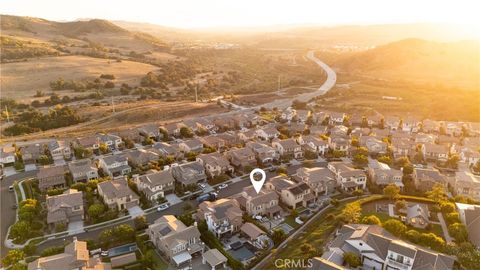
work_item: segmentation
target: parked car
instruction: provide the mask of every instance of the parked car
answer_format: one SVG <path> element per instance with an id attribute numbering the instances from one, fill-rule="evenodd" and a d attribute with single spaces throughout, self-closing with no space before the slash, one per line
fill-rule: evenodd
<path id="1" fill-rule="evenodd" d="M 198 204 L 199 203 L 200 203 L 204 201 L 215 201 L 217 199 L 218 195 L 217 193 L 213 192 L 205 194 L 204 194 L 200 196 L 196 199 Z"/>
<path id="2" fill-rule="evenodd" d="M 9 186 L 9 191 L 12 192 L 14 191 L 14 186 L 12 185 Z"/>
<path id="3" fill-rule="evenodd" d="M 109 252 L 107 251 L 102 251 L 101 254 L 101 256 L 105 257 L 109 255 Z"/>
<path id="4" fill-rule="evenodd" d="M 198 185 L 202 190 L 206 189 L 206 185 L 205 184 L 199 183 Z"/>
<path id="5" fill-rule="evenodd" d="M 96 255 L 102 253 L 102 252 L 101 248 L 96 249 L 92 250 L 91 249 L 90 254 L 91 256 Z"/>
<path id="6" fill-rule="evenodd" d="M 157 208 L 157 211 L 160 212 L 169 208 L 169 203 L 165 203 L 161 205 Z"/>
<path id="7" fill-rule="evenodd" d="M 12 204 L 12 209 L 17 209 L 18 207 L 17 203 L 16 205 L 15 203 L 13 206 Z"/>
<path id="8" fill-rule="evenodd" d="M 228 184 L 225 183 L 218 186 L 219 191 L 220 190 L 224 189 L 228 187 Z"/>

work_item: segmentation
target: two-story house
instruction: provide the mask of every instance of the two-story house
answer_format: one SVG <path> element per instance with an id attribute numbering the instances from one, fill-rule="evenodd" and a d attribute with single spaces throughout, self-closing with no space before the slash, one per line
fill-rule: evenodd
<path id="1" fill-rule="evenodd" d="M 63 166 L 54 166 L 50 167 L 44 167 L 39 169 L 36 176 L 38 180 L 39 184 L 39 188 L 41 191 L 45 191 L 52 188 L 61 188 L 65 187 L 66 184 L 65 179 L 65 167 Z"/>
<path id="2" fill-rule="evenodd" d="M 446 181 L 446 180 L 445 176 L 440 173 L 437 169 L 423 168 L 414 168 L 413 175 L 412 174 L 414 182 L 414 183 L 417 189 L 424 192 L 431 190 L 435 184 L 440 184 L 445 185 Z"/>
<path id="3" fill-rule="evenodd" d="M 149 139 L 157 141 L 161 140 L 163 137 L 163 136 L 160 132 L 159 126 L 154 124 L 149 124 L 138 128 L 138 129 L 139 134 L 143 137 L 144 141 L 146 139 Z"/>
<path id="4" fill-rule="evenodd" d="M 311 135 L 306 135 L 308 136 L 302 136 L 298 137 L 297 141 L 302 147 L 305 151 L 309 151 L 315 153 L 319 155 L 324 156 L 325 154 L 328 150 L 328 142 L 321 139 L 317 137 L 315 137 Z"/>
<path id="5" fill-rule="evenodd" d="M 299 144 L 298 145 L 294 139 L 287 139 L 283 140 L 275 140 L 272 142 L 272 146 L 279 152 L 280 156 L 284 157 L 288 157 L 292 158 L 299 159 L 303 158 L 303 153 L 302 148 Z"/>
<path id="6" fill-rule="evenodd" d="M 104 203 L 110 208 L 115 208 L 119 210 L 124 210 L 139 205 L 139 198 L 128 186 L 128 182 L 124 179 L 119 179 L 117 180 L 105 181 L 98 184 L 98 192 L 99 196 L 103 198 Z"/>
<path id="7" fill-rule="evenodd" d="M 279 198 L 275 191 L 268 190 L 262 189 L 258 194 L 253 187 L 254 186 L 249 186 L 244 188 L 242 192 L 234 198 L 239 202 L 240 207 L 246 211 L 250 215 L 264 215 L 272 217 L 280 216 L 282 210 L 279 205 Z"/>
<path id="8" fill-rule="evenodd" d="M 422 269 L 439 269 L 452 270 L 455 260 L 455 258 L 408 243 L 395 237 L 378 225 L 370 225 L 350 224 L 342 226 L 337 232 L 335 239 L 328 244 L 327 251 L 321 257 L 337 265 L 339 257 L 343 263 L 342 255 L 348 252 L 352 252 L 359 256 L 364 268 L 384 270 L 395 269 L 409 270 Z M 326 269 L 336 269 L 334 268 L 323 268 Z"/>
<path id="9" fill-rule="evenodd" d="M 178 166 L 172 168 L 172 172 L 173 176 L 176 181 L 184 186 L 191 185 L 206 181 L 207 176 L 206 175 L 204 166 L 198 161 L 192 161 L 194 162 L 185 163 Z"/>
<path id="10" fill-rule="evenodd" d="M 6 146 L 2 148 L 1 147 L 0 158 L 0 163 L 4 165 L 11 164 L 13 164 L 16 160 L 16 151 L 15 147 L 10 146 Z"/>
<path id="11" fill-rule="evenodd" d="M 73 178 L 74 183 L 75 182 L 86 182 L 90 180 L 97 179 L 98 177 L 98 170 L 96 166 L 94 165 L 90 159 L 80 159 L 82 160 L 78 160 L 72 161 L 68 163 L 68 167 L 69 171 Z"/>
<path id="12" fill-rule="evenodd" d="M 160 156 L 159 154 L 154 152 L 154 151 L 143 149 L 136 149 L 130 151 L 124 152 L 127 158 L 129 163 L 133 166 L 137 166 L 138 167 L 142 166 L 146 166 L 150 164 L 152 162 L 158 161 Z"/>
<path id="13" fill-rule="evenodd" d="M 191 226 L 187 227 L 184 223 L 172 215 L 165 215 L 155 220 L 154 224 L 150 224 L 145 233 L 149 236 L 150 240 L 161 254 L 163 255 L 172 263 L 177 267 L 184 266 L 190 263 L 193 256 L 203 253 L 205 247 L 200 238 L 201 234 L 196 226 Z"/>
<path id="14" fill-rule="evenodd" d="M 47 146 L 52 157 L 55 160 L 68 159 L 66 160 L 71 159 L 72 155 L 71 149 L 69 144 L 62 140 L 54 140 L 50 142 L 49 142 Z"/>
<path id="15" fill-rule="evenodd" d="M 384 187 L 390 184 L 394 184 L 398 187 L 402 189 L 404 185 L 402 181 L 403 175 L 402 171 L 390 168 L 387 164 L 379 162 L 374 159 L 369 159 L 368 170 L 369 175 L 372 182 L 381 187 Z"/>
<path id="16" fill-rule="evenodd" d="M 303 182 L 307 184 L 313 192 L 316 198 L 317 197 L 324 194 L 330 194 L 335 192 L 335 187 L 337 186 L 337 182 L 334 174 L 327 168 L 319 167 L 310 168 L 304 167 L 300 167 L 302 168 L 297 169 L 296 174 L 292 177 L 298 182 Z"/>
<path id="17" fill-rule="evenodd" d="M 230 236 L 234 233 L 238 231 L 241 226 L 243 221 L 242 218 L 243 213 L 239 206 L 238 202 L 233 199 L 220 199 L 214 202 L 206 201 L 202 202 L 198 207 L 197 216 L 200 220 L 205 220 L 207 224 L 208 228 L 217 238 L 221 238 L 224 236 Z"/>
<path id="18" fill-rule="evenodd" d="M 183 153 L 187 153 L 192 152 L 199 153 L 203 151 L 203 143 L 198 139 L 192 139 L 184 141 L 178 144 L 180 149 Z"/>
<path id="19" fill-rule="evenodd" d="M 276 138 L 280 135 L 280 132 L 273 126 L 267 126 L 269 127 L 264 127 L 256 130 L 255 133 L 256 133 L 256 137 L 260 139 L 265 141 L 269 141 Z"/>
<path id="20" fill-rule="evenodd" d="M 133 180 L 136 184 L 139 191 L 144 193 L 147 198 L 151 201 L 156 201 L 159 197 L 164 198 L 165 196 L 174 192 L 175 184 L 175 180 L 170 169 L 166 171 L 151 171 L 144 175 L 134 175 Z"/>
<path id="21" fill-rule="evenodd" d="M 258 163 L 259 163 L 266 166 L 266 165 L 270 165 L 280 160 L 280 156 L 277 150 L 274 148 L 268 145 L 262 143 L 256 142 L 248 142 L 245 146 L 246 148 L 250 148 L 254 153 Z"/>
<path id="22" fill-rule="evenodd" d="M 452 184 L 454 191 L 455 195 L 462 195 L 470 197 L 480 201 L 480 176 L 474 174 L 470 172 L 461 171 L 456 173 L 454 183 Z"/>
<path id="23" fill-rule="evenodd" d="M 256 158 L 254 152 L 249 148 L 235 148 L 225 153 L 227 154 L 226 155 L 231 164 L 235 169 L 239 171 L 243 171 L 248 168 L 255 167 L 257 164 Z"/>
<path id="24" fill-rule="evenodd" d="M 307 184 L 303 182 L 297 183 L 287 179 L 285 176 L 277 176 L 270 179 L 265 184 L 265 188 L 276 192 L 280 198 L 281 201 L 291 209 L 295 209 L 302 206 L 305 207 L 315 202 L 315 197 Z"/>
<path id="25" fill-rule="evenodd" d="M 365 173 L 363 170 L 352 168 L 352 164 L 341 162 L 330 162 L 327 166 L 330 171 L 336 176 L 337 184 L 341 186 L 343 190 L 349 191 L 359 189 L 366 189 L 366 180 L 367 178 Z"/>
<path id="26" fill-rule="evenodd" d="M 214 152 L 216 153 L 202 154 L 197 157 L 197 161 L 201 163 L 205 168 L 207 176 L 211 178 L 225 174 L 232 174 L 234 170 L 233 166 L 231 166 L 227 158 L 221 154 Z"/>
<path id="27" fill-rule="evenodd" d="M 131 168 L 128 163 L 128 158 L 125 154 L 122 154 L 118 155 L 113 155 L 105 156 L 99 159 L 98 163 L 99 167 L 103 169 L 103 172 L 107 174 L 113 178 L 121 177 L 131 172 Z"/>
<path id="28" fill-rule="evenodd" d="M 429 143 L 425 143 L 427 144 L 424 144 L 424 155 L 425 159 L 435 161 L 445 161 L 448 159 L 450 151 L 449 147 L 446 145 L 441 145 Z"/>
<path id="29" fill-rule="evenodd" d="M 62 224 L 66 225 L 70 222 L 77 221 L 82 221 L 84 217 L 83 196 L 83 192 L 73 189 L 68 189 L 63 193 L 59 195 L 52 196 L 46 195 L 47 220 L 47 224 L 53 227 L 58 224 Z"/>

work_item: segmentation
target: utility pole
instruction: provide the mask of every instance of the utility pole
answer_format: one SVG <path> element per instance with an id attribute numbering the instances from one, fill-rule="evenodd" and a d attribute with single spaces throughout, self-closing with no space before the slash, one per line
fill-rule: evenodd
<path id="1" fill-rule="evenodd" d="M 111 100 L 112 108 L 112 112 L 115 113 L 114 100 L 112 96 Z"/>
<path id="2" fill-rule="evenodd" d="M 7 105 L 5 105 L 5 109 L 7 120 L 7 124 L 9 121 L 9 116 L 8 109 Z"/>
<path id="3" fill-rule="evenodd" d="M 277 90 L 277 94 L 281 93 L 280 92 L 281 83 L 280 79 L 280 75 L 278 75 Z"/>
<path id="4" fill-rule="evenodd" d="M 198 103 L 198 84 L 196 84 L 195 91 L 195 103 Z"/>

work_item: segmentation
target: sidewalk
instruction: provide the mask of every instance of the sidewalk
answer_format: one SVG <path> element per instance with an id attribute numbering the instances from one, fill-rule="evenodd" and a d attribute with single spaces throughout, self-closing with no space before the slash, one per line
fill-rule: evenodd
<path id="1" fill-rule="evenodd" d="M 444 236 L 447 243 L 449 243 L 453 242 L 453 238 L 449 235 L 448 230 L 448 228 L 442 214 L 440 212 L 438 213 L 437 214 L 438 218 L 443 231 Z"/>

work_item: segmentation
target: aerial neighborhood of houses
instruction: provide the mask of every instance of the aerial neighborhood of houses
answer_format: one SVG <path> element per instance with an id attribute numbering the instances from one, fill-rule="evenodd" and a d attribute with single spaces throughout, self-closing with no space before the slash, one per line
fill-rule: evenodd
<path id="1" fill-rule="evenodd" d="M 45 140 L 33 143 L 23 142 L 2 147 L 0 160 L 4 178 L 16 179 L 9 189 L 17 196 L 17 203 L 11 207 L 19 217 L 13 219 L 5 245 L 12 249 L 26 249 L 30 243 L 38 243 L 39 252 L 60 246 L 59 251 L 35 258 L 28 263 L 28 269 L 121 269 L 125 265 L 142 265 L 141 270 L 163 261 L 165 269 L 241 269 L 248 268 L 269 269 L 273 263 L 273 249 L 277 255 L 297 244 L 281 245 L 285 241 L 298 240 L 310 269 L 453 269 L 458 257 L 445 248 L 450 244 L 466 242 L 480 248 L 480 125 L 476 123 L 421 120 L 411 116 L 351 115 L 345 112 L 321 111 L 317 108 L 293 106 L 282 110 L 275 108 L 205 117 L 164 124 L 151 124 L 110 133 L 99 133 L 81 137 Z M 302 230 L 310 230 L 318 219 L 323 219 L 326 225 L 322 242 L 303 244 Z M 262 168 L 268 173 L 263 189 L 258 192 L 250 185 L 249 174 L 255 168 Z"/>

